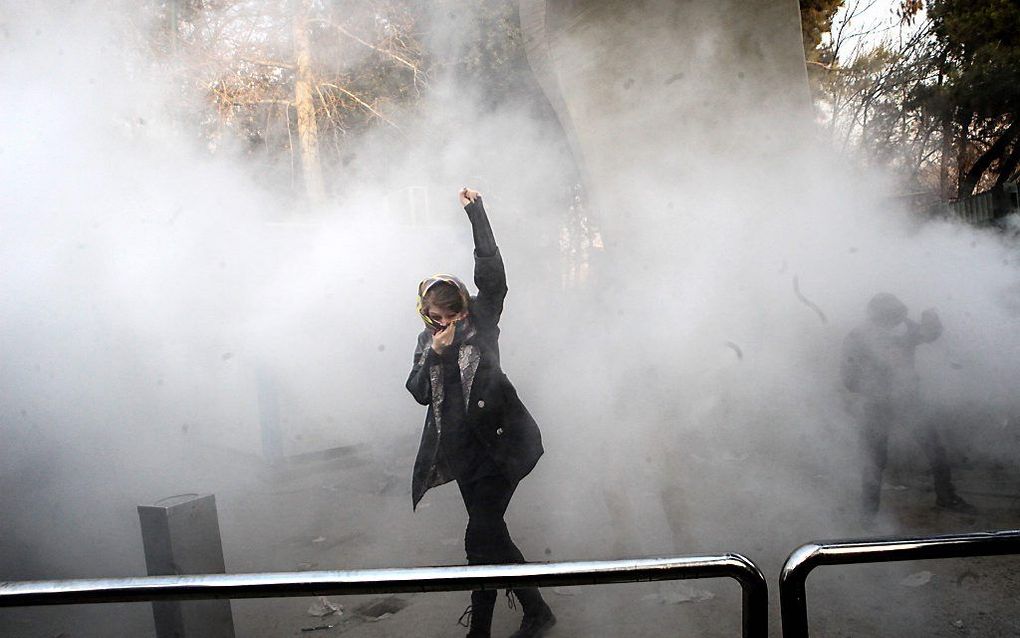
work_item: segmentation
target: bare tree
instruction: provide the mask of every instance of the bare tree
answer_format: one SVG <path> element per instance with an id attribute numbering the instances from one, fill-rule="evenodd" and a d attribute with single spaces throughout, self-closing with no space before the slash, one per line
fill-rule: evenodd
<path id="1" fill-rule="evenodd" d="M 912 188 L 934 188 L 945 155 L 943 123 L 914 102 L 916 87 L 937 82 L 942 69 L 929 22 L 859 25 L 861 16 L 873 7 L 875 0 L 854 0 L 846 5 L 839 19 L 835 21 L 829 42 L 830 52 L 827 63 L 818 65 L 824 74 L 819 83 L 818 100 L 834 143 L 841 152 L 851 155 L 867 165 L 889 167 L 899 172 Z"/>
<path id="2" fill-rule="evenodd" d="M 380 122 L 397 132 L 401 127 L 387 111 L 388 104 L 399 107 L 416 103 L 429 79 L 428 62 L 417 39 L 416 13 L 410 0 L 329 1 L 299 0 L 165 0 L 162 5 L 167 36 L 155 38 L 176 71 L 179 84 L 203 98 L 195 114 L 211 149 L 239 142 L 252 154 L 263 154 L 271 169 L 283 153 L 293 187 L 300 174 L 301 190 L 311 203 L 321 203 L 329 193 L 323 173 L 327 165 L 332 170 L 344 163 L 346 136 Z"/>
<path id="3" fill-rule="evenodd" d="M 294 104 L 297 114 L 297 126 L 301 150 L 302 168 L 306 192 L 313 203 L 318 205 L 325 199 L 322 172 L 318 148 L 318 129 L 313 88 L 316 84 L 312 68 L 312 57 L 308 26 L 311 0 L 294 0 L 293 17 L 293 37 L 295 68 L 294 87 Z"/>

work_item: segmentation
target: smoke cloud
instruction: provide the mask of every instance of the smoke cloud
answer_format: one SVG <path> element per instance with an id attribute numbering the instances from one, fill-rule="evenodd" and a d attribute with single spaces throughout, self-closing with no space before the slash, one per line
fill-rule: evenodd
<path id="1" fill-rule="evenodd" d="M 450 487 L 433 490 L 414 516 L 405 489 L 423 415 L 403 388 L 420 323 L 413 308 L 416 283 L 436 271 L 471 276 L 471 234 L 455 198 L 463 184 L 482 190 L 510 277 L 501 345 L 504 368 L 543 429 L 548 454 L 519 490 L 509 513 L 511 530 L 529 559 L 569 559 L 739 551 L 761 558 L 769 575 L 801 541 L 851 532 L 859 482 L 857 437 L 837 376 L 841 343 L 876 291 L 893 292 L 917 313 L 935 306 L 947 329 L 940 340 L 918 351 L 923 392 L 960 458 L 991 463 L 1015 458 L 1020 301 L 1015 240 L 951 222 L 919 221 L 888 202 L 895 185 L 846 167 L 810 134 L 777 135 L 768 127 L 789 125 L 785 103 L 762 104 L 752 118 L 726 112 L 676 125 L 693 138 L 666 131 L 657 146 L 595 148 L 580 166 L 546 103 L 487 104 L 486 86 L 468 85 L 453 70 L 438 77 L 421 112 L 400 114 L 402 132 L 378 131 L 349 142 L 351 162 L 326 177 L 336 198 L 312 211 L 258 175 L 242 151 L 227 144 L 210 154 L 173 116 L 195 105 L 154 71 L 159 68 L 130 37 L 140 21 L 132 3 L 62 3 L 11 6 L 0 11 L 0 292 L 0 428 L 0 506 L 6 525 L 0 569 L 6 580 L 144 574 L 134 506 L 183 492 L 217 492 L 230 571 L 295 568 L 278 556 L 253 557 L 245 550 L 277 546 L 294 533 L 280 519 L 315 507 L 317 524 L 338 518 L 370 535 L 319 568 L 460 563 L 458 494 Z M 274 454 L 295 455 L 343 446 L 362 446 L 366 478 L 331 484 L 328 507 L 255 470 Z M 615 178 L 590 186 L 592 216 L 602 224 L 605 249 L 592 248 L 588 283 L 565 286 L 559 245 L 569 191 L 598 162 L 619 165 Z M 470 45 L 473 14 L 433 15 L 429 44 L 439 55 Z M 635 99 L 621 115 L 623 130 L 665 120 L 656 103 Z M 692 110 L 725 91 L 722 70 L 685 88 Z M 705 18 L 693 50 L 710 57 L 723 24 Z M 633 53 L 618 64 L 635 70 L 637 87 L 656 61 Z M 278 441 L 264 438 L 270 402 L 278 406 Z M 582 34 L 566 34 L 564 50 L 596 46 Z M 395 490 L 357 491 L 375 480 L 397 482 Z M 770 91 L 748 79 L 748 99 Z"/>

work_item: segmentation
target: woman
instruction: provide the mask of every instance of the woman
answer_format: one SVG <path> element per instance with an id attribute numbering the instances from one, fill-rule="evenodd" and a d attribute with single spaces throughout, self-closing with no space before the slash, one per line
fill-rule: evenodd
<path id="1" fill-rule="evenodd" d="M 524 563 L 524 557 L 511 539 L 503 517 L 518 483 L 532 470 L 543 452 L 540 430 L 499 365 L 498 324 L 507 290 L 504 266 L 478 191 L 465 188 L 458 194 L 473 229 L 476 296 L 471 298 L 464 283 L 451 275 L 437 275 L 423 280 L 418 286 L 418 311 L 427 328 L 420 334 L 406 387 L 420 404 L 428 406 L 422 437 L 413 472 L 412 495 L 414 508 L 428 489 L 456 480 L 468 514 L 465 547 L 469 564 Z M 512 638 L 541 637 L 557 621 L 536 587 L 512 590 L 524 607 L 524 619 Z M 469 638 L 490 636 L 496 590 L 472 591 Z"/>

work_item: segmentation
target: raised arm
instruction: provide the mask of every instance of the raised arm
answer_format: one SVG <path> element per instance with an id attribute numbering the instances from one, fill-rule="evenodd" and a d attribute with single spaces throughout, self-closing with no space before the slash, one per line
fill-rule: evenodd
<path id="1" fill-rule="evenodd" d="M 479 291 L 472 311 L 477 321 L 490 322 L 494 325 L 498 323 L 507 291 L 507 285 L 504 265 L 479 193 L 466 188 L 459 193 L 472 227 L 474 242 L 474 282 Z"/>
<path id="2" fill-rule="evenodd" d="M 941 335 L 943 331 L 943 327 L 937 312 L 933 309 L 927 309 L 921 313 L 920 320 L 918 327 L 918 337 L 920 343 L 929 343 L 938 339 Z"/>
<path id="3" fill-rule="evenodd" d="M 922 312 L 920 321 L 916 322 L 909 319 L 905 320 L 906 328 L 906 332 L 903 338 L 904 342 L 910 346 L 915 346 L 935 341 L 941 336 L 943 329 L 941 322 L 936 312 L 932 308 Z"/>

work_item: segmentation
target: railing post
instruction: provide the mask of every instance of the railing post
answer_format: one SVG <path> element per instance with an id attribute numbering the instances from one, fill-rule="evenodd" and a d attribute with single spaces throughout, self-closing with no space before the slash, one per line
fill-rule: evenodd
<path id="1" fill-rule="evenodd" d="M 734 576 L 741 586 L 742 594 L 742 637 L 747 638 L 766 638 L 768 634 L 768 589 L 766 579 L 756 564 L 743 556 L 734 554 L 730 557 L 745 564 L 745 568 L 738 574 Z"/>
<path id="2" fill-rule="evenodd" d="M 781 618 L 784 638 L 807 638 L 809 633 L 806 594 L 806 578 L 815 567 L 822 565 L 843 565 L 903 561 L 1020 554 L 1020 530 L 1002 531 L 928 537 L 861 539 L 834 541 L 819 541 L 803 545 L 792 552 L 783 566 L 780 577 Z"/>
<path id="3" fill-rule="evenodd" d="M 214 495 L 185 494 L 164 499 L 151 505 L 139 505 L 138 510 L 148 575 L 155 576 L 218 573 L 226 573 Z M 234 638 L 234 630 L 229 600 L 201 600 L 192 602 L 170 601 L 156 601 L 152 603 L 157 638 Z"/>
<path id="4" fill-rule="evenodd" d="M 819 544 L 809 543 L 798 548 L 789 556 L 782 569 L 780 580 L 780 603 L 783 638 L 808 638 L 808 615 L 806 597 L 806 578 L 815 565 L 813 561 L 819 549 Z"/>

